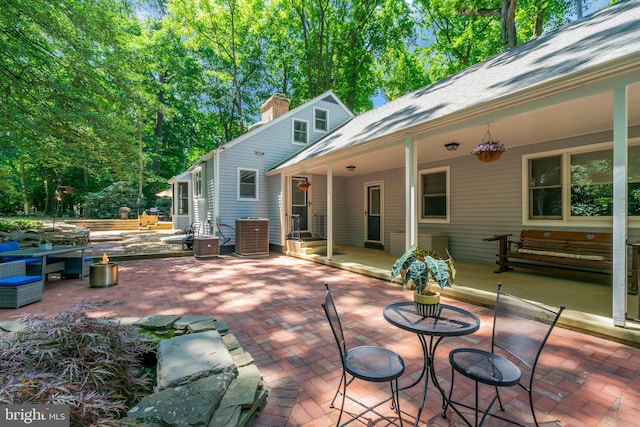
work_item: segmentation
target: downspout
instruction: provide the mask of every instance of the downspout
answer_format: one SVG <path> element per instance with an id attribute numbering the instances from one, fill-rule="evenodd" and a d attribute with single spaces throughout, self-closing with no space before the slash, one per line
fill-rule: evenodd
<path id="1" fill-rule="evenodd" d="M 413 142 L 410 134 L 406 134 L 405 139 L 405 250 L 408 250 L 412 245 L 417 244 L 418 236 L 416 201 L 417 193 L 417 159 L 415 147 L 415 143 Z"/>
<path id="2" fill-rule="evenodd" d="M 628 110 L 627 85 L 614 88 L 613 127 L 613 221 L 613 254 L 612 289 L 612 309 L 614 326 L 626 327 L 627 302 L 626 296 L 627 288 L 627 218 L 628 147 Z"/>

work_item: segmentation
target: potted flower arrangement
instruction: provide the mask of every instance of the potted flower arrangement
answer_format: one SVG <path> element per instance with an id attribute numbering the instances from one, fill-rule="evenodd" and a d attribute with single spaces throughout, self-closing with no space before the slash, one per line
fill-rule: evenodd
<path id="1" fill-rule="evenodd" d="M 307 191 L 311 184 L 307 179 L 308 178 L 306 178 L 299 180 L 297 183 L 297 188 L 302 191 Z"/>
<path id="2" fill-rule="evenodd" d="M 455 276 L 455 267 L 451 256 L 447 260 L 443 260 L 434 252 L 430 251 L 426 251 L 414 245 L 397 260 L 393 265 L 391 271 L 391 282 L 400 275 L 402 279 L 403 288 L 407 290 L 410 280 L 415 287 L 414 294 L 414 301 L 416 305 L 416 312 L 421 315 L 427 317 L 436 317 L 439 310 L 440 293 L 431 287 L 437 283 L 440 289 L 451 286 L 451 281 Z"/>
<path id="3" fill-rule="evenodd" d="M 499 159 L 500 157 L 507 149 L 505 145 L 496 140 L 487 140 L 474 147 L 470 152 L 475 155 L 480 160 L 485 162 L 489 162 L 494 161 Z"/>

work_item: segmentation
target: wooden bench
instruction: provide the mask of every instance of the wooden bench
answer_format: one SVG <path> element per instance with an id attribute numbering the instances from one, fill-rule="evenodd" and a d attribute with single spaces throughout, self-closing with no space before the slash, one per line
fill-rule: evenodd
<path id="1" fill-rule="evenodd" d="M 499 267 L 497 273 L 508 271 L 516 267 L 544 270 L 555 270 L 559 269 L 605 274 L 611 274 L 613 265 L 613 237 L 611 233 L 582 232 L 571 231 L 527 230 L 522 230 L 518 239 L 512 239 L 512 234 L 498 235 L 482 240 L 489 241 L 497 241 L 499 253 L 496 263 Z M 628 293 L 637 294 L 638 282 L 638 261 L 632 263 L 632 281 Z M 637 251 L 640 245 L 632 245 L 634 260 L 638 259 Z"/>

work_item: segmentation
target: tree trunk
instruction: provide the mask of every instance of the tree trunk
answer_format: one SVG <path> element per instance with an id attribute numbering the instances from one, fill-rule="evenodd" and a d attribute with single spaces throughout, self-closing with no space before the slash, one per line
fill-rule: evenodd
<path id="1" fill-rule="evenodd" d="M 517 4 L 517 0 L 502 0 L 501 15 L 501 25 L 503 45 L 507 48 L 511 48 L 517 46 L 517 38 L 515 24 L 515 15 Z"/>
<path id="2" fill-rule="evenodd" d="M 23 201 L 23 209 L 26 216 L 30 213 L 30 208 L 26 186 L 26 180 L 25 175 L 24 164 L 22 160 L 20 162 L 20 176 L 21 190 Z"/>

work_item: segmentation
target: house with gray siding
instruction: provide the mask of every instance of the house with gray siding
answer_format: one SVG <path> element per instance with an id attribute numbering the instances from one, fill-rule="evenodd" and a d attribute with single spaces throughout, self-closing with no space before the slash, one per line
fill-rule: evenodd
<path id="1" fill-rule="evenodd" d="M 185 229 L 193 224 L 196 233 L 200 235 L 225 235 L 231 248 L 235 245 L 235 221 L 244 218 L 261 218 L 269 220 L 269 242 L 281 251 L 282 242 L 281 236 L 288 225 L 285 219 L 306 209 L 308 200 L 295 198 L 295 206 L 283 205 L 282 193 L 290 190 L 291 183 L 295 186 L 297 181 L 306 178 L 304 170 L 284 180 L 277 176 L 265 176 L 266 171 L 344 125 L 353 115 L 333 92 L 329 91 L 289 111 L 289 101 L 283 94 L 275 94 L 261 106 L 261 121 L 255 124 L 243 135 L 209 152 L 183 173 L 170 179 L 173 194 L 172 219 L 174 229 Z"/>
<path id="2" fill-rule="evenodd" d="M 420 241 L 442 244 L 443 239 L 454 259 L 490 264 L 496 261 L 497 243 L 483 240 L 494 235 L 511 234 L 517 237 L 522 229 L 565 230 L 613 233 L 613 321 L 616 326 L 626 326 L 627 270 L 630 262 L 627 241 L 640 241 L 640 0 L 625 0 L 356 117 L 289 158 L 265 170 L 270 206 L 265 206 L 274 226 L 270 231 L 273 244 L 283 244 L 287 237 L 284 225 L 293 211 L 282 206 L 296 206 L 301 192 L 296 192 L 294 184 L 299 176 L 309 177 L 311 188 L 303 194 L 308 224 L 316 217 L 324 218 L 329 260 L 336 245 L 356 246 L 388 251 L 398 247 L 403 250 Z M 490 138 L 508 147 L 498 161 L 482 162 L 470 151 Z"/>

